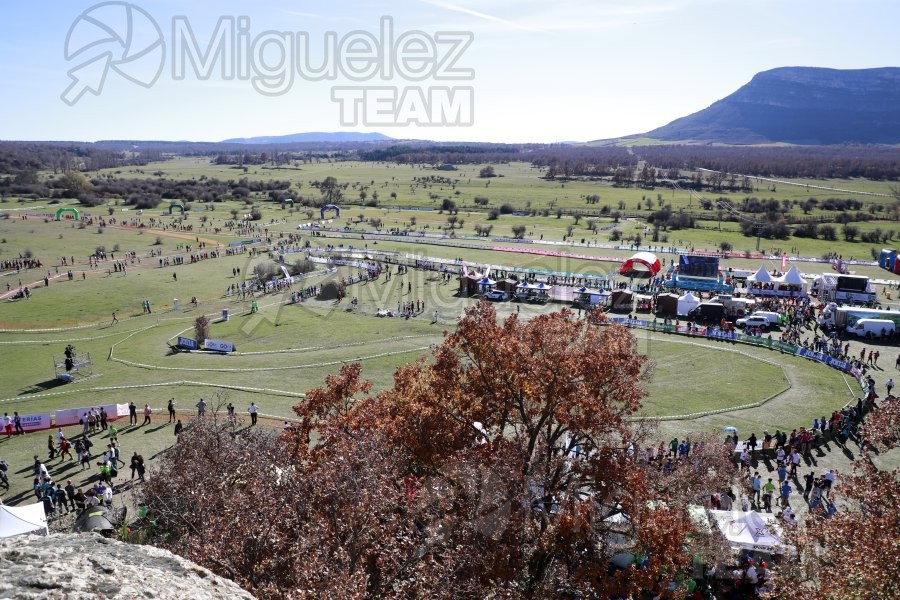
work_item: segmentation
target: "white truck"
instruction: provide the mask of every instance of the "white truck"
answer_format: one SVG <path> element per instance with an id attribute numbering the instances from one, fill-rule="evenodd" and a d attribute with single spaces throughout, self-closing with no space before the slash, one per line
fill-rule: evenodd
<path id="1" fill-rule="evenodd" d="M 728 314 L 732 316 L 740 317 L 751 314 L 756 303 L 755 299 L 745 298 L 737 298 L 728 294 L 719 294 L 710 301 L 717 302 L 724 305 Z"/>
<path id="2" fill-rule="evenodd" d="M 839 306 L 834 303 L 829 303 L 824 309 L 818 320 L 819 325 L 824 329 L 836 329 L 840 330 L 849 329 L 861 319 L 885 319 L 893 322 L 896 326 L 900 326 L 900 310 L 894 309 L 876 309 L 854 306 Z"/>
<path id="3" fill-rule="evenodd" d="M 876 319 L 864 318 L 859 320 L 852 326 L 847 328 L 847 332 L 870 340 L 889 337 L 893 335 L 896 329 L 896 325 L 893 321 L 885 319 Z"/>

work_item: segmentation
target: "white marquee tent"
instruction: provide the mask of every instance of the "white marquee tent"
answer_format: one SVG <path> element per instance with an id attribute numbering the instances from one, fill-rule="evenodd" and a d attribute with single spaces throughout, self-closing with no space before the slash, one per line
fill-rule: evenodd
<path id="1" fill-rule="evenodd" d="M 24 506 L 14 506 L 0 505 L 0 538 L 10 537 L 32 533 L 45 535 L 49 534 L 46 518 L 42 502 Z"/>
<path id="2" fill-rule="evenodd" d="M 807 283 L 803 278 L 799 271 L 793 265 L 784 275 L 776 280 L 779 284 L 787 284 L 800 286 L 802 290 L 806 291 Z"/>
<path id="3" fill-rule="evenodd" d="M 748 277 L 748 282 L 753 282 L 766 283 L 774 281 L 772 277 L 767 270 L 763 263 L 760 268 L 755 274 Z"/>
<path id="4" fill-rule="evenodd" d="M 770 554 L 783 553 L 789 548 L 779 537 L 775 516 L 754 512 L 710 510 L 709 513 L 732 548 L 739 550 L 745 550 L 765 552 Z"/>
<path id="5" fill-rule="evenodd" d="M 686 316 L 688 313 L 699 305 L 701 301 L 689 292 L 679 298 L 677 302 L 677 314 L 680 316 Z"/>

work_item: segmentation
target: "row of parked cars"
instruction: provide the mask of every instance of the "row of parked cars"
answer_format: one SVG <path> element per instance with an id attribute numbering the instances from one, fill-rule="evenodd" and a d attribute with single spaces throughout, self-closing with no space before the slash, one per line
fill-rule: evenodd
<path id="1" fill-rule="evenodd" d="M 896 325 L 892 320 L 886 319 L 862 318 L 846 329 L 847 333 L 871 340 L 891 337 L 895 335 Z M 767 331 L 772 328 L 777 327 L 780 322 L 778 314 L 773 312 L 758 311 L 746 317 L 740 318 L 735 321 L 735 327 L 752 330 L 758 328 L 763 331 Z"/>

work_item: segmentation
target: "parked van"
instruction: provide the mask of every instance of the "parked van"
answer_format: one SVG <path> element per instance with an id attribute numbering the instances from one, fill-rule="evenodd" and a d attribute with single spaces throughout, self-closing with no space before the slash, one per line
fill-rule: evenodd
<path id="1" fill-rule="evenodd" d="M 853 326 L 848 329 L 848 332 L 864 338 L 872 339 L 890 336 L 894 334 L 896 326 L 893 321 L 885 319 L 866 319 L 859 319 Z"/>
<path id="2" fill-rule="evenodd" d="M 763 316 L 768 320 L 771 327 L 779 326 L 780 322 L 780 316 L 777 312 L 761 311 L 754 311 L 751 316 Z"/>

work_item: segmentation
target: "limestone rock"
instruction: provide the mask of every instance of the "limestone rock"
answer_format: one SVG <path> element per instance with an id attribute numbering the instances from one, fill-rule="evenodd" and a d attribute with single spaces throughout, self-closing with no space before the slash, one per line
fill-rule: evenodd
<path id="1" fill-rule="evenodd" d="M 124 600 L 136 599 L 179 600 L 203 600 L 208 599 L 253 600 L 253 596 L 234 583 L 218 576 L 206 569 L 167 551 L 150 546 L 128 544 L 93 534 L 56 534 L 48 536 L 21 536 L 0 540 L 0 599 L 93 600 L 97 599 Z"/>

